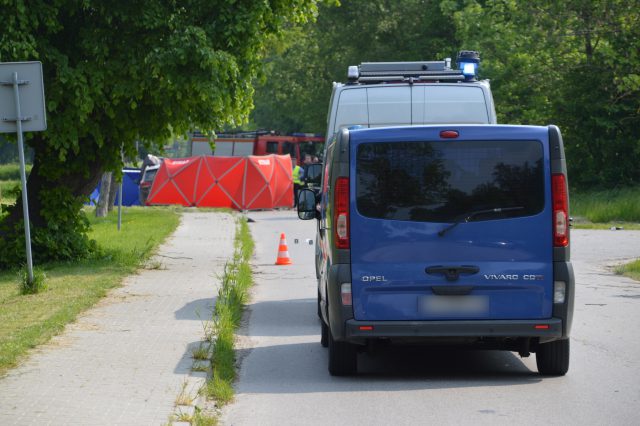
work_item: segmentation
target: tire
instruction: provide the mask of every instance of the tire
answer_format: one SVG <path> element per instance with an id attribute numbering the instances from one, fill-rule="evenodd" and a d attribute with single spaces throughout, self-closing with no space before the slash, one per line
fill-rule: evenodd
<path id="1" fill-rule="evenodd" d="M 328 347 L 329 337 L 329 327 L 327 326 L 322 318 L 320 318 L 321 324 L 321 339 L 320 344 L 321 342 L 322 347 Z"/>
<path id="2" fill-rule="evenodd" d="M 323 321 L 321 311 L 321 304 L 320 293 L 318 290 L 317 301 L 317 314 L 321 321 L 322 323 Z"/>
<path id="3" fill-rule="evenodd" d="M 552 376 L 562 376 L 566 374 L 569 368 L 570 352 L 570 342 L 568 338 L 564 340 L 559 340 L 539 345 L 536 354 L 536 363 L 540 374 Z"/>
<path id="4" fill-rule="evenodd" d="M 352 375 L 357 372 L 357 357 L 356 346 L 347 342 L 339 342 L 334 340 L 330 330 L 328 330 L 328 337 L 329 359 L 328 367 L 329 371 L 332 376 L 343 376 Z"/>

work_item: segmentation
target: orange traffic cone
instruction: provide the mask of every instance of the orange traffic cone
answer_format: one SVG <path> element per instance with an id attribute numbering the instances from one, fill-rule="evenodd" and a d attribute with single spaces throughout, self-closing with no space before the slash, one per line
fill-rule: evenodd
<path id="1" fill-rule="evenodd" d="M 281 233 L 277 259 L 275 263 L 277 265 L 287 265 L 292 264 L 291 257 L 290 259 L 286 241 L 285 234 Z"/>

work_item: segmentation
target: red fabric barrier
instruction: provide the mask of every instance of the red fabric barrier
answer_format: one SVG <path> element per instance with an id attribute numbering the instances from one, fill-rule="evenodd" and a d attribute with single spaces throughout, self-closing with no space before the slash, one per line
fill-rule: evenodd
<path id="1" fill-rule="evenodd" d="M 155 178 L 147 201 L 148 205 L 177 204 L 185 206 L 212 207 L 226 207 L 240 210 L 267 209 L 279 207 L 289 207 L 293 204 L 292 181 L 292 166 L 291 157 L 287 155 L 268 155 L 270 156 L 225 157 L 204 156 L 179 159 L 165 159 Z"/>

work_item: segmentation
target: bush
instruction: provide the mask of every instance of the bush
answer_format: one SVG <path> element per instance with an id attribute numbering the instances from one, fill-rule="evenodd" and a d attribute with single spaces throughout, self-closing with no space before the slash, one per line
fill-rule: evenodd
<path id="1" fill-rule="evenodd" d="M 41 209 L 41 215 L 45 220 L 47 226 L 31 227 L 31 241 L 34 263 L 39 264 L 52 261 L 66 261 L 82 259 L 88 257 L 97 250 L 96 242 L 88 239 L 89 223 L 85 213 L 81 210 L 82 202 L 79 197 L 75 197 L 65 188 L 61 187 L 42 193 L 43 198 L 43 205 L 48 207 Z M 0 270 L 9 269 L 23 262 L 25 258 L 25 244 L 24 221 L 22 220 L 10 227 L 5 223 L 0 232 Z M 16 208 L 10 205 L 7 209 Z M 7 210 L 3 205 L 3 213 Z"/>

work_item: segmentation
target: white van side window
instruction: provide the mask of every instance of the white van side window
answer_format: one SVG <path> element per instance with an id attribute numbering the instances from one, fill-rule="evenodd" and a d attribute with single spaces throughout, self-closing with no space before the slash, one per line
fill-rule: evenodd
<path id="1" fill-rule="evenodd" d="M 416 124 L 442 124 L 453 123 L 476 124 L 489 124 L 489 116 L 486 103 L 482 89 L 478 87 L 460 86 L 462 87 L 450 86 L 434 86 L 423 86 L 424 92 L 424 119 L 423 123 L 413 123 Z"/>

